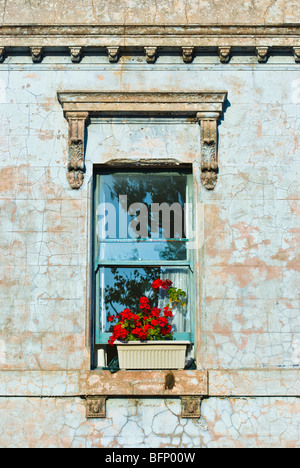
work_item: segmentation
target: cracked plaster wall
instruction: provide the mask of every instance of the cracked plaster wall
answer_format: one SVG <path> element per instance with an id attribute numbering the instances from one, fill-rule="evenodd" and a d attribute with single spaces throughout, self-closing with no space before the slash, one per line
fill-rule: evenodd
<path id="1" fill-rule="evenodd" d="M 62 0 L 54 0 L 50 2 L 43 0 L 0 0 L 0 17 L 3 24 L 116 24 L 148 24 L 152 25 L 161 24 L 183 25 L 188 24 L 232 24 L 233 17 L 235 24 L 272 24 L 295 23 L 300 21 L 298 0 L 244 0 L 238 3 L 234 0 L 229 0 L 225 3 L 208 0 L 165 0 L 161 1 L 153 0 L 79 0 L 66 2 Z"/>
<path id="2" fill-rule="evenodd" d="M 202 417 L 198 420 L 180 419 L 181 408 L 178 400 L 143 400 L 142 405 L 140 400 L 109 400 L 107 408 L 107 420 L 86 420 L 83 400 L 77 398 L 71 399 L 23 399 L 7 400 L 0 397 L 0 407 L 2 423 L 0 430 L 1 445 L 6 448 L 22 447 L 27 448 L 163 448 L 259 448 L 267 446 L 271 448 L 290 448 L 299 447 L 300 421 L 299 417 L 300 407 L 299 399 L 292 398 L 223 399 L 211 398 L 202 402 Z"/>
<path id="3" fill-rule="evenodd" d="M 1 302 L 0 329 L 0 446 L 168 446 L 299 446 L 300 413 L 299 402 L 300 329 L 299 318 L 299 184 L 300 70 L 290 57 L 273 58 L 263 67 L 244 61 L 218 66 L 209 57 L 205 64 L 197 60 L 189 66 L 178 65 L 175 58 L 161 57 L 155 66 L 148 66 L 123 58 L 119 64 L 110 65 L 87 56 L 79 66 L 67 65 L 62 57 L 46 57 L 42 64 L 32 65 L 29 57 L 13 57 L 0 66 L 0 222 L 1 242 L 0 286 Z M 218 184 L 214 192 L 200 191 L 199 202 L 203 211 L 203 272 L 201 280 L 202 306 L 201 350 L 202 356 L 201 368 L 211 370 L 211 398 L 203 402 L 203 419 L 194 421 L 180 420 L 179 400 L 108 400 L 108 420 L 85 420 L 84 402 L 75 396 L 77 389 L 77 371 L 90 368 L 88 316 L 88 266 L 89 188 L 93 164 L 130 155 L 134 159 L 171 157 L 188 163 L 199 157 L 199 129 L 197 125 L 175 120 L 166 123 L 136 119 L 121 124 L 118 118 L 99 123 L 92 119 L 88 134 L 85 184 L 80 191 L 71 191 L 66 178 L 67 146 L 67 125 L 56 97 L 57 90 L 195 90 L 212 88 L 228 90 L 229 105 L 219 128 L 220 171 Z M 230 399 L 220 399 L 216 396 L 232 395 Z M 47 399 L 52 394 L 62 398 Z"/>

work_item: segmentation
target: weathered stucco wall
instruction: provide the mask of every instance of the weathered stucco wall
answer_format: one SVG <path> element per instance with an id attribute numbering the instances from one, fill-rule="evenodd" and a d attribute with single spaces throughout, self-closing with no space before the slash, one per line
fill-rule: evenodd
<path id="1" fill-rule="evenodd" d="M 95 70 L 89 63 L 73 71 L 69 65 L 53 72 L 46 64 L 21 70 L 4 63 L 1 70 L 2 83 L 1 126 L 2 157 L 1 212 L 2 254 L 3 333 L 6 344 L 4 369 L 76 369 L 86 365 L 88 357 L 82 350 L 86 342 L 86 311 L 88 297 L 87 268 L 88 222 L 89 206 L 88 189 L 94 164 L 125 157 L 158 159 L 171 158 L 190 163 L 199 152 L 199 128 L 197 124 L 181 123 L 175 119 L 172 123 L 129 121 L 123 124 L 115 118 L 104 123 L 90 122 L 87 150 L 87 172 L 83 188 L 79 192 L 71 190 L 66 179 L 67 143 L 67 125 L 56 95 L 57 90 L 72 89 L 148 89 L 190 90 L 197 82 L 197 89 L 204 89 L 212 82 L 215 89 L 227 88 L 230 103 L 219 129 L 220 137 L 220 172 L 218 184 L 214 192 L 201 191 L 200 198 L 204 213 L 203 282 L 203 367 L 208 368 L 245 368 L 293 366 L 297 345 L 300 340 L 298 318 L 298 276 L 297 240 L 299 108 L 293 101 L 299 73 L 283 65 L 279 71 L 267 65 L 264 70 L 252 71 L 248 67 L 198 70 L 196 64 L 188 70 L 168 70 L 169 64 L 147 71 L 126 70 L 120 63 L 110 70 Z M 63 336 L 65 353 L 58 352 Z M 155 75 L 156 86 L 150 85 Z M 14 338 L 6 340 L 12 332 Z"/>
<path id="2" fill-rule="evenodd" d="M 185 447 L 194 448 L 265 448 L 293 448 L 299 446 L 299 398 L 279 398 L 233 399 L 227 400 L 211 398 L 202 403 L 203 417 L 199 420 L 187 420 L 180 417 L 180 403 L 176 400 L 126 400 L 118 399 L 108 401 L 107 420 L 86 420 L 84 404 L 79 398 L 69 399 L 31 399 L 17 398 L 13 400 L 0 399 L 1 421 L 0 435 L 1 439 L 1 446 L 9 447 L 50 448 L 101 448 L 105 447 L 116 448 L 181 448 Z"/>
<path id="3" fill-rule="evenodd" d="M 10 51 L 0 66 L 0 255 L 0 288 L 1 302 L 0 325 L 0 447 L 25 447 L 299 447 L 300 418 L 299 223 L 300 68 L 289 51 L 271 53 L 268 63 L 258 64 L 253 52 L 235 53 L 229 64 L 222 64 L 213 50 L 198 54 L 192 63 L 185 65 L 179 55 L 164 51 L 154 64 L 148 64 L 140 53 L 124 51 L 118 63 L 109 63 L 104 53 L 86 52 L 80 64 L 73 64 L 62 49 L 46 54 L 42 62 L 33 64 L 29 52 Z M 209 372 L 209 395 L 202 403 L 202 418 L 194 420 L 180 418 L 180 398 L 116 398 L 107 400 L 107 420 L 86 420 L 84 394 L 86 372 L 91 378 L 90 307 L 90 193 L 93 165 L 116 159 L 175 159 L 182 162 L 200 161 L 200 125 L 177 118 L 169 120 L 108 118 L 104 121 L 92 118 L 88 128 L 85 180 L 81 190 L 71 190 L 66 177 L 68 154 L 68 126 L 56 93 L 64 90 L 115 91 L 181 91 L 228 90 L 228 105 L 219 126 L 219 179 L 214 191 L 199 190 L 198 207 L 202 214 L 202 272 L 198 284 L 201 294 L 200 359 L 197 366 Z M 0 1 L 2 22 L 9 24 L 19 23 L 96 24 L 100 16 L 103 24 L 147 22 L 151 24 L 224 23 L 264 24 L 295 23 L 300 20 L 296 2 L 268 1 L 230 2 L 216 10 L 214 2 L 162 2 L 161 6 L 147 6 L 147 16 L 142 2 L 87 2 L 76 2 L 66 15 L 64 2 L 32 2 Z"/>
<path id="4" fill-rule="evenodd" d="M 10 24 L 115 24 L 173 24 L 177 25 L 192 24 L 232 24 L 234 19 L 234 24 L 270 24 L 293 23 L 299 22 L 300 16 L 297 0 L 245 0 L 238 3 L 234 0 L 229 0 L 225 3 L 208 0 L 164 0 L 159 2 L 143 0 L 89 0 L 73 1 L 55 0 L 50 3 L 44 0 L 0 0 L 1 19 L 3 23 Z"/>

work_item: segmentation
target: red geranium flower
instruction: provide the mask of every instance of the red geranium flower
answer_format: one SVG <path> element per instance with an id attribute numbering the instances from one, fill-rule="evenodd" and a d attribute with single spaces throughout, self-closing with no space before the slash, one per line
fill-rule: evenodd
<path id="1" fill-rule="evenodd" d="M 151 311 L 151 315 L 154 317 L 158 318 L 160 316 L 161 310 L 160 308 L 153 308 Z"/>
<path id="2" fill-rule="evenodd" d="M 164 310 L 164 316 L 167 317 L 173 318 L 173 314 L 171 310 L 167 307 L 166 307 L 162 310 Z"/>
<path id="3" fill-rule="evenodd" d="M 169 289 L 173 284 L 172 281 L 168 280 L 164 280 L 164 281 L 160 279 L 155 279 L 152 284 L 152 288 L 155 290 L 159 290 L 157 289 L 161 288 L 165 290 Z"/>
<path id="4" fill-rule="evenodd" d="M 109 344 L 113 345 L 116 340 L 125 341 L 139 340 L 143 341 L 148 340 L 153 340 L 172 339 L 172 326 L 168 320 L 173 318 L 172 307 L 168 306 L 163 308 L 163 314 L 161 309 L 157 307 L 152 307 L 148 297 L 144 296 L 139 299 L 138 307 L 134 311 L 126 307 L 120 314 L 113 315 L 108 317 L 108 322 L 118 321 L 114 327 L 112 335 L 109 339 Z M 159 290 L 161 287 L 163 290 L 167 290 L 174 284 L 169 280 L 161 280 L 159 278 L 153 281 L 152 286 L 154 290 Z M 171 299 L 171 294 L 174 291 L 170 291 L 169 295 Z M 176 288 L 174 290 L 176 294 Z"/>
<path id="5" fill-rule="evenodd" d="M 163 284 L 162 280 L 158 279 L 156 280 L 154 280 L 152 284 L 152 288 L 155 290 L 159 289 L 162 285 Z"/>
<path id="6" fill-rule="evenodd" d="M 162 288 L 165 290 L 169 289 L 173 284 L 172 281 L 168 280 L 164 280 L 166 281 L 163 281 Z"/>
<path id="7" fill-rule="evenodd" d="M 141 297 L 140 300 L 140 309 L 150 310 L 151 308 L 149 303 L 149 299 L 145 297 Z"/>

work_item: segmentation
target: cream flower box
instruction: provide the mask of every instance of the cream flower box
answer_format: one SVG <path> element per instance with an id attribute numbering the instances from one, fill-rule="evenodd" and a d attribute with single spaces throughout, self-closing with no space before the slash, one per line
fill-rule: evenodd
<path id="1" fill-rule="evenodd" d="M 190 341 L 146 341 L 148 342 L 133 341 L 125 343 L 117 341 L 115 343 L 117 347 L 119 362 L 119 366 L 121 370 L 135 370 L 142 369 L 146 370 L 165 369 L 175 369 L 182 370 L 185 366 L 187 348 L 190 344 Z"/>

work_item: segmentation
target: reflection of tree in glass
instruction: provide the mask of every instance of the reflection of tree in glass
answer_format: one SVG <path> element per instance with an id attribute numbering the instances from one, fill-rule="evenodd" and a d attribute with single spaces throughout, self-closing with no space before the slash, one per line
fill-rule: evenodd
<path id="1" fill-rule="evenodd" d="M 186 260 L 187 255 L 186 252 L 186 243 L 184 242 L 168 242 L 164 248 L 164 250 L 160 252 L 160 259 L 163 260 Z"/>
<path id="2" fill-rule="evenodd" d="M 161 173 L 157 174 L 144 172 L 146 173 L 116 174 L 113 176 L 114 182 L 111 188 L 111 195 L 112 199 L 117 198 L 121 195 L 127 195 L 128 207 L 135 203 L 142 203 L 148 206 L 148 236 L 151 237 L 151 204 L 155 203 L 159 204 L 166 203 L 170 206 L 178 202 L 182 207 L 182 213 L 186 202 L 186 196 L 187 174 L 183 172 L 174 174 L 170 173 Z M 184 233 L 184 218 L 183 220 L 182 233 L 174 232 L 175 226 L 173 215 L 171 213 L 170 222 L 170 229 L 171 237 L 178 237 L 178 235 Z M 162 227 L 162 223 L 160 221 L 160 237 L 166 237 Z"/>
<path id="3" fill-rule="evenodd" d="M 138 305 L 140 297 L 147 295 L 151 305 L 154 306 L 157 301 L 157 292 L 153 291 L 151 285 L 154 280 L 160 277 L 160 268 L 156 268 L 143 268 L 137 269 L 127 268 L 111 268 L 110 270 L 113 276 L 113 284 L 108 285 L 105 289 L 105 302 L 107 309 L 111 308 L 114 312 L 118 314 L 125 308 L 129 308 L 134 311 Z"/>
<path id="4" fill-rule="evenodd" d="M 137 261 L 139 258 L 139 254 L 138 249 L 133 249 L 130 256 L 131 257 L 130 260 L 135 261 Z"/>

